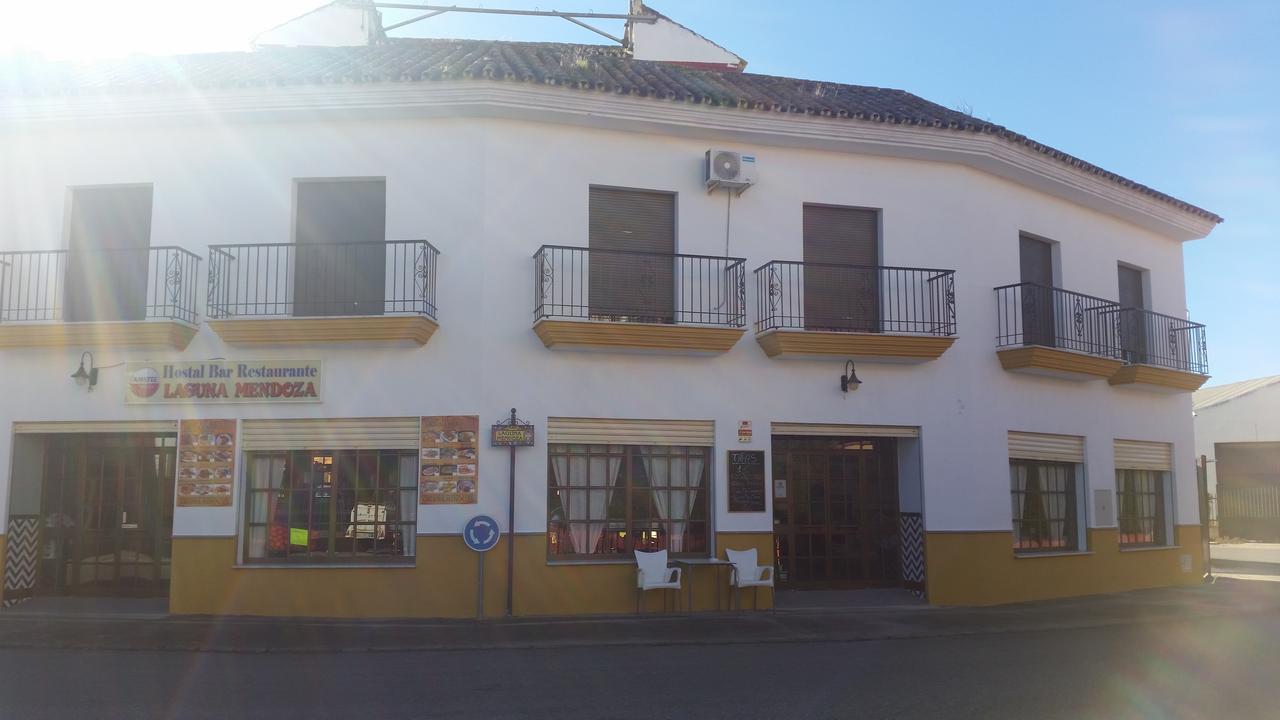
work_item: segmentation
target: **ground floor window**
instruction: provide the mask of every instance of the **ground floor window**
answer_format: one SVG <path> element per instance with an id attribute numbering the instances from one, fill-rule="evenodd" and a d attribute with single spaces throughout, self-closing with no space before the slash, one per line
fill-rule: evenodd
<path id="1" fill-rule="evenodd" d="M 1080 549 L 1079 501 L 1076 477 L 1077 466 L 1071 463 L 1010 459 L 1014 544 L 1015 552 L 1023 553 L 1075 551 Z"/>
<path id="2" fill-rule="evenodd" d="M 399 561 L 414 554 L 418 454 L 399 450 L 289 450 L 246 454 L 246 531 L 244 555 L 248 562 L 297 562 L 302 563 Z"/>
<path id="3" fill-rule="evenodd" d="M 561 559 L 629 556 L 634 550 L 648 551 L 665 549 L 676 555 L 706 555 L 708 551 L 708 483 L 710 460 L 710 448 L 660 445 L 597 445 L 552 443 L 548 451 L 548 556 Z"/>
<path id="4" fill-rule="evenodd" d="M 1116 469 L 1118 508 L 1119 540 L 1121 546 L 1162 546 L 1168 543 L 1166 500 L 1167 472 L 1152 470 Z"/>

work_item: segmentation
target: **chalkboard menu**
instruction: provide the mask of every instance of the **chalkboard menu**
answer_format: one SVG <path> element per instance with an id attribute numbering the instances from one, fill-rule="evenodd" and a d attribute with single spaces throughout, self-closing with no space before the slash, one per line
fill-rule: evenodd
<path id="1" fill-rule="evenodd" d="M 728 451 L 728 511 L 733 512 L 766 512 L 765 459 L 765 451 Z"/>

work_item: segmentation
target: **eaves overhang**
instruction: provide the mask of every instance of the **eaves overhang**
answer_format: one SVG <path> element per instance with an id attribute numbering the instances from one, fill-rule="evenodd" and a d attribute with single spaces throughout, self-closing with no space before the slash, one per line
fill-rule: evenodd
<path id="1" fill-rule="evenodd" d="M 313 86 L 270 86 L 158 93 L 94 94 L 0 98 L 0 129 L 12 132 L 35 126 L 62 125 L 78 126 L 120 123 L 176 123 L 316 120 L 379 117 L 492 117 L 703 139 L 940 162 L 969 167 L 1130 222 L 1180 242 L 1205 237 L 1222 219 L 1209 213 L 1192 211 L 1085 170 L 997 134 L 945 128 L 898 125 L 810 115 L 779 115 L 689 103 L 657 103 L 650 99 L 516 83 L 445 81 L 429 83 L 340 84 Z"/>

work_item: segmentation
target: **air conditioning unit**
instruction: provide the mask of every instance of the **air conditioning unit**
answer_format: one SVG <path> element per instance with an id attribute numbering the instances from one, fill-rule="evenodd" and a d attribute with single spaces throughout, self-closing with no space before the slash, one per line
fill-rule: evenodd
<path id="1" fill-rule="evenodd" d="M 739 195 L 756 182 L 757 173 L 756 158 L 753 154 L 717 149 L 711 149 L 706 152 L 704 167 L 704 178 L 708 191 L 723 188 L 736 190 Z"/>

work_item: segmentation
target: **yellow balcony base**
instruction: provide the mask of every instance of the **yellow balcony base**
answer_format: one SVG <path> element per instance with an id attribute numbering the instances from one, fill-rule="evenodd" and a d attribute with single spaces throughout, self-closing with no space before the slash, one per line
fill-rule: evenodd
<path id="1" fill-rule="evenodd" d="M 341 342 L 393 341 L 408 341 L 420 346 L 426 344 L 438 327 L 436 322 L 424 316 L 343 316 L 337 317 L 208 320 L 208 324 L 226 343 L 238 345 L 281 344 L 311 344 Z"/>
<path id="2" fill-rule="evenodd" d="M 756 335 L 757 341 L 769 357 L 800 357 L 833 356 L 876 362 L 918 363 L 936 359 L 955 342 L 956 337 L 947 337 L 869 333 L 790 330 L 771 330 Z"/>
<path id="3" fill-rule="evenodd" d="M 724 353 L 734 346 L 744 333 L 745 329 L 686 325 L 650 324 L 601 321 L 571 321 L 541 320 L 534 324 L 534 331 L 546 347 L 553 349 L 586 349 L 620 351 L 659 351 L 704 354 Z"/>
<path id="4" fill-rule="evenodd" d="M 181 321 L 153 321 L 17 323 L 0 324 L 0 349 L 24 348 L 89 347 L 125 347 L 184 350 L 197 332 L 196 327 Z"/>
<path id="5" fill-rule="evenodd" d="M 1192 392 L 1200 388 L 1208 379 L 1206 375 L 1146 365 L 1127 365 L 1122 367 L 1108 379 L 1111 385 L 1170 394 Z"/>
<path id="6" fill-rule="evenodd" d="M 1005 370 L 1045 376 L 1074 381 L 1087 381 L 1112 377 L 1123 365 L 1120 360 L 1093 356 L 1087 354 L 1059 349 L 1036 346 L 1029 346 L 997 351 L 1002 366 Z"/>

